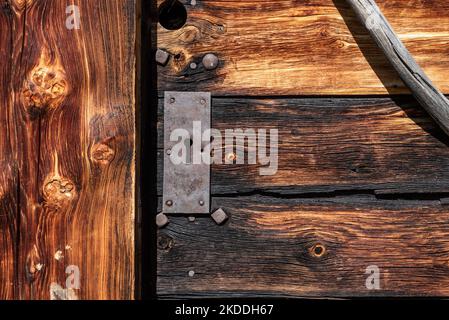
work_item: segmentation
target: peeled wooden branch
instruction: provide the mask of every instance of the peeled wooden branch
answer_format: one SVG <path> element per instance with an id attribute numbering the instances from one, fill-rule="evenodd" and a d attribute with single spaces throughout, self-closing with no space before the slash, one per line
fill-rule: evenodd
<path id="1" fill-rule="evenodd" d="M 417 100 L 445 132 L 449 136 L 449 101 L 432 83 L 393 30 L 391 26 L 376 4 L 374 0 L 346 0 L 350 5 L 360 20 L 366 27 L 377 44 L 385 54 L 387 58 L 399 74 L 400 77 L 409 88 Z"/>

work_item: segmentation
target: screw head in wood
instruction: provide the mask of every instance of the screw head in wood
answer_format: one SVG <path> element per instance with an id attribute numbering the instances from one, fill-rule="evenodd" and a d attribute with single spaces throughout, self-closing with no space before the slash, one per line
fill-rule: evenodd
<path id="1" fill-rule="evenodd" d="M 202 62 L 206 70 L 213 70 L 217 68 L 218 67 L 219 61 L 218 57 L 214 54 L 210 53 L 207 53 L 203 58 Z"/>
<path id="2" fill-rule="evenodd" d="M 165 204 L 170 207 L 173 205 L 173 201 L 171 200 L 167 200 Z"/>
<path id="3" fill-rule="evenodd" d="M 219 225 L 223 224 L 228 218 L 227 214 L 225 213 L 223 209 L 219 208 L 211 215 L 212 219 Z"/>
<path id="4" fill-rule="evenodd" d="M 155 56 L 156 60 L 157 63 L 163 66 L 165 66 L 167 63 L 169 59 L 170 55 L 169 53 L 161 49 L 157 49 Z"/>
<path id="5" fill-rule="evenodd" d="M 169 223 L 169 220 L 167 216 L 163 213 L 159 213 L 156 217 L 156 223 L 159 228 L 163 228 L 165 226 Z"/>

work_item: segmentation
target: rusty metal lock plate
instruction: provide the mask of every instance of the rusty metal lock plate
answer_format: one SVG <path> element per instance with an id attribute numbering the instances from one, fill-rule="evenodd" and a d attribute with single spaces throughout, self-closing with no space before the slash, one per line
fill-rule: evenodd
<path id="1" fill-rule="evenodd" d="M 210 214 L 210 165 L 201 161 L 193 161 L 193 153 L 203 149 L 197 145 L 206 140 L 210 140 L 210 136 L 205 138 L 203 131 L 210 129 L 211 115 L 211 94 L 204 92 L 165 92 L 164 103 L 164 168 L 163 191 L 163 213 L 168 214 Z M 198 140 L 197 129 L 194 137 L 194 122 L 201 127 L 201 133 Z M 179 159 L 185 152 L 185 161 L 179 163 Z M 190 136 L 183 135 L 183 132 Z"/>

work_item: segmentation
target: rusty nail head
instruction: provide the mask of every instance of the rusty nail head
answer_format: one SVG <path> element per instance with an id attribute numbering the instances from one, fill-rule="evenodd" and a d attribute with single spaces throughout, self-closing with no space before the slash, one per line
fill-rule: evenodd
<path id="1" fill-rule="evenodd" d="M 166 203 L 167 206 L 171 207 L 173 205 L 173 201 L 171 200 L 167 200 Z"/>
<path id="2" fill-rule="evenodd" d="M 157 49 L 156 54 L 156 62 L 163 66 L 165 66 L 167 63 L 169 59 L 170 55 L 169 53 L 161 49 Z"/>
<path id="3" fill-rule="evenodd" d="M 216 210 L 211 216 L 215 222 L 219 225 L 220 225 L 225 222 L 228 218 L 227 214 L 225 213 L 223 209 L 220 208 Z"/>
<path id="4" fill-rule="evenodd" d="M 156 223 L 159 228 L 163 228 L 165 226 L 169 223 L 168 217 L 164 214 L 163 213 L 159 213 L 156 217 Z"/>
<path id="5" fill-rule="evenodd" d="M 204 66 L 207 70 L 212 70 L 218 67 L 218 63 L 219 63 L 218 57 L 215 54 L 209 53 L 204 56 L 202 61 Z"/>

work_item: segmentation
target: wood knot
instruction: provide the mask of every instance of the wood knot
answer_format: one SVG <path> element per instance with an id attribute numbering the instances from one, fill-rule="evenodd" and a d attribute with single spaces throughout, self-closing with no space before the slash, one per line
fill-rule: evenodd
<path id="1" fill-rule="evenodd" d="M 74 184 L 70 180 L 63 178 L 55 178 L 49 179 L 45 182 L 43 192 L 44 201 L 47 206 L 54 206 L 59 208 L 66 203 L 74 199 L 76 192 Z"/>
<path id="2" fill-rule="evenodd" d="M 193 43 L 201 39 L 201 32 L 199 28 L 195 26 L 185 26 L 187 27 L 183 28 L 183 32 L 179 35 L 179 40 L 187 44 Z"/>
<path id="3" fill-rule="evenodd" d="M 12 0 L 10 1 L 12 5 L 13 6 L 19 10 L 22 10 L 26 8 L 30 8 L 35 0 Z"/>
<path id="4" fill-rule="evenodd" d="M 157 242 L 157 246 L 159 250 L 164 250 L 168 251 L 169 250 L 173 247 L 174 243 L 174 239 L 168 236 L 169 235 L 161 234 L 163 235 L 158 236 Z"/>
<path id="5" fill-rule="evenodd" d="M 320 30 L 320 36 L 324 38 L 330 37 L 329 36 L 329 32 L 327 27 L 322 27 Z"/>
<path id="6" fill-rule="evenodd" d="M 43 269 L 43 264 L 39 262 L 41 260 L 36 246 L 35 244 L 28 254 L 26 260 L 26 274 L 27 280 L 32 283 L 35 279 L 38 272 Z"/>
<path id="7" fill-rule="evenodd" d="M 46 67 L 38 67 L 32 71 L 30 78 L 25 83 L 24 88 L 22 91 L 22 95 L 24 102 L 30 113 L 34 114 L 43 112 L 48 108 L 55 108 L 60 105 L 67 94 L 67 84 L 61 72 L 58 72 Z"/>
<path id="8" fill-rule="evenodd" d="M 190 57 L 191 56 L 181 50 L 179 51 L 173 55 L 173 60 L 172 67 L 175 72 L 180 72 L 186 68 L 189 65 L 188 60 Z"/>
<path id="9" fill-rule="evenodd" d="M 12 16 L 13 14 L 14 13 L 10 3 L 6 1 L 7 2 L 3 2 L 2 7 L 1 5 L 2 10 L 5 14 L 7 16 Z"/>
<path id="10" fill-rule="evenodd" d="M 107 165 L 108 164 L 114 159 L 115 155 L 115 151 L 110 146 L 105 143 L 98 143 L 93 146 L 91 150 L 91 159 L 95 162 L 103 165 Z"/>
<path id="11" fill-rule="evenodd" d="M 310 254 L 314 257 L 319 258 L 323 256 L 326 252 L 326 250 L 325 246 L 319 243 L 317 244 L 316 244 L 309 249 Z"/>

